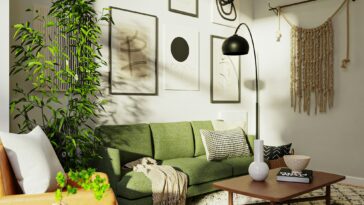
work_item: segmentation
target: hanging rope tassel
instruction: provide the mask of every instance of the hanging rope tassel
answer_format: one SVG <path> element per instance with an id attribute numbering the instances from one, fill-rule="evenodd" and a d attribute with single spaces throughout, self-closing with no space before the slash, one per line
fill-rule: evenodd
<path id="1" fill-rule="evenodd" d="M 350 62 L 350 4 L 349 6 L 350 1 L 349 0 L 345 0 L 347 1 L 346 6 L 347 6 L 346 13 L 347 17 L 346 15 L 347 21 L 346 19 L 347 29 L 347 46 L 346 57 L 347 58 L 343 59 L 341 67 L 344 69 L 347 69 L 348 65 Z"/>
<path id="2" fill-rule="evenodd" d="M 276 41 L 279 42 L 280 42 L 281 36 L 282 38 L 281 29 L 281 8 L 279 7 L 277 8 L 278 16 L 278 28 Z"/>

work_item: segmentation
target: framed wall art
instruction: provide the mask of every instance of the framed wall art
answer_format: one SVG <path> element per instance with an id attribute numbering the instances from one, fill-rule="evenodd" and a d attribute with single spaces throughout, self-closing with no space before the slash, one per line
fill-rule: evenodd
<path id="1" fill-rule="evenodd" d="M 177 13 L 194 17 L 198 17 L 199 13 L 199 0 L 169 0 L 169 11 Z"/>
<path id="2" fill-rule="evenodd" d="M 232 27 L 236 27 L 240 23 L 239 12 L 240 1 L 238 0 L 211 0 L 212 8 L 212 14 L 211 18 L 212 22 L 218 24 L 227 26 Z"/>
<path id="3" fill-rule="evenodd" d="M 200 90 L 200 86 L 199 55 L 199 33 L 183 27 L 179 27 L 173 26 L 164 29 L 164 46 L 165 50 L 164 59 L 164 89 L 169 90 L 177 90 L 196 91 Z"/>
<path id="4" fill-rule="evenodd" d="M 109 26 L 109 56 L 110 74 L 109 78 L 110 82 L 110 93 L 114 95 L 158 95 L 158 18 L 155 16 L 143 13 L 123 9 L 114 7 L 110 7 L 110 14 L 114 20 L 114 24 L 110 23 Z"/>
<path id="5" fill-rule="evenodd" d="M 211 36 L 211 70 L 210 89 L 210 93 L 211 103 L 240 103 L 241 99 L 241 80 L 240 57 L 238 56 L 227 56 L 222 53 L 222 47 L 223 41 L 227 38 L 216 36 Z"/>

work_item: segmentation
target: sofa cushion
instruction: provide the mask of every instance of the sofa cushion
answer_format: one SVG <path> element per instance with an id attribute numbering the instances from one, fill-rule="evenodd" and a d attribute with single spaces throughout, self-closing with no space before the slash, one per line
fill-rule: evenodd
<path id="1" fill-rule="evenodd" d="M 195 152 L 194 156 L 198 156 L 205 155 L 205 149 L 202 140 L 200 131 L 201 129 L 214 131 L 214 129 L 211 121 L 192 121 L 191 124 L 193 129 L 195 145 Z"/>
<path id="2" fill-rule="evenodd" d="M 108 147 L 118 149 L 120 150 L 120 162 L 122 165 L 126 163 L 146 156 L 149 157 L 153 157 L 152 145 L 152 141 L 150 128 L 148 124 L 137 124 L 133 125 L 111 125 L 101 126 L 96 129 L 95 133 L 102 139 L 105 146 Z"/>
<path id="3" fill-rule="evenodd" d="M 117 185 L 116 193 L 115 193 L 117 196 L 132 200 L 150 196 L 152 195 L 152 188 L 151 181 L 143 174 L 144 173 L 131 171 L 124 175 L 120 181 Z"/>
<path id="4" fill-rule="evenodd" d="M 136 187 L 134 182 L 133 187 L 131 191 L 130 188 L 126 188 L 124 184 L 120 184 L 120 190 L 123 190 L 123 192 L 118 192 L 120 193 L 118 196 L 119 204 L 126 205 L 130 204 L 131 205 L 139 205 L 152 204 L 152 190 L 151 186 L 141 187 L 141 190 L 137 185 Z M 187 192 L 187 197 L 192 197 L 212 192 L 218 190 L 218 189 L 213 187 L 213 183 L 217 181 L 211 181 L 213 182 L 209 182 L 201 184 L 189 186 Z M 147 188 L 148 190 L 144 189 Z M 129 193 L 126 192 L 131 192 Z"/>
<path id="5" fill-rule="evenodd" d="M 230 177 L 232 176 L 232 167 L 227 164 L 219 162 L 210 162 L 205 159 L 197 158 L 180 158 L 176 159 L 173 159 L 161 161 L 163 165 L 169 165 L 173 167 L 177 170 L 182 171 L 187 174 L 188 178 L 189 185 L 194 185 L 212 181 Z"/>
<path id="6" fill-rule="evenodd" d="M 150 124 L 153 136 L 154 147 L 155 153 L 154 158 L 158 160 L 164 160 L 177 158 L 190 157 L 194 157 L 194 144 L 192 128 L 190 122 L 178 122 L 176 123 L 154 123 Z"/>
<path id="7" fill-rule="evenodd" d="M 234 158 L 230 158 L 220 161 L 223 163 L 225 163 L 231 165 L 233 169 L 233 176 L 238 176 L 248 174 L 248 170 L 250 163 L 254 161 L 254 158 L 252 157 L 236 157 Z"/>
<path id="8" fill-rule="evenodd" d="M 209 182 L 201 184 L 189 186 L 187 192 L 187 196 L 188 198 L 193 197 L 200 195 L 205 194 L 219 190 L 213 186 L 213 182 L 214 183 L 217 181 L 212 181 L 210 182 Z"/>
<path id="9" fill-rule="evenodd" d="M 238 176 L 248 174 L 248 170 L 250 163 L 254 161 L 254 157 L 252 156 L 250 157 L 239 157 L 229 158 L 219 161 L 215 161 L 218 162 L 219 162 L 230 165 L 232 167 L 233 171 L 233 176 Z M 199 156 L 198 158 L 207 160 L 206 159 L 206 155 L 201 155 L 203 156 Z"/>

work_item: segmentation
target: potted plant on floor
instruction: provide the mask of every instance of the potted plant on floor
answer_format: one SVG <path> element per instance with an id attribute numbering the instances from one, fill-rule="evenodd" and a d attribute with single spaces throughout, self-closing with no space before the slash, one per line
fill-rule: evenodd
<path id="1" fill-rule="evenodd" d="M 91 124 L 98 115 L 98 111 L 103 110 L 103 106 L 106 102 L 99 98 L 100 74 L 97 69 L 106 64 L 101 55 L 101 46 L 99 42 L 101 33 L 100 23 L 112 21 L 108 11 L 98 16 L 94 8 L 95 0 L 54 0 L 47 16 L 40 16 L 38 11 L 26 10 L 35 14 L 33 21 L 15 25 L 15 32 L 14 37 L 16 44 L 12 46 L 12 52 L 16 58 L 10 74 L 14 77 L 26 81 L 22 84 L 17 84 L 13 90 L 16 96 L 11 102 L 10 107 L 14 120 L 18 120 L 18 128 L 21 133 L 29 131 L 39 124 L 48 136 L 65 170 L 70 172 L 69 177 L 74 179 L 78 185 L 86 189 L 94 190 L 97 197 L 108 186 L 98 179 L 92 180 L 84 178 L 91 176 L 92 170 L 86 169 L 90 161 L 98 156 L 95 151 L 100 144 L 100 139 L 95 134 Z M 58 175 L 57 179 L 61 189 L 66 185 L 62 183 L 62 177 Z M 68 193 L 74 193 L 75 189 L 67 186 Z M 40 29 L 34 29 L 34 25 L 42 25 Z M 57 197 L 61 199 L 59 190 Z M 82 170 L 76 172 L 71 170 Z"/>

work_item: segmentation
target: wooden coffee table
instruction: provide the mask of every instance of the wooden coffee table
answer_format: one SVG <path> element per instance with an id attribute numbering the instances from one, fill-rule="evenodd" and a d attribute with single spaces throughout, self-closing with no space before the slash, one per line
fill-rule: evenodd
<path id="1" fill-rule="evenodd" d="M 244 195 L 269 201 L 270 202 L 254 203 L 257 204 L 269 204 L 273 205 L 275 204 L 299 202 L 306 201 L 325 200 L 327 205 L 329 205 L 331 196 L 330 191 L 330 186 L 335 183 L 345 179 L 345 176 L 316 171 L 313 172 L 313 179 L 312 183 L 308 184 L 287 182 L 280 182 L 276 181 L 276 175 L 280 169 L 280 168 L 269 170 L 269 175 L 267 179 L 263 182 L 259 182 L 253 181 L 249 175 L 234 178 L 214 183 L 213 186 L 219 189 L 223 190 L 228 191 L 229 205 L 233 205 L 233 193 Z M 322 196 L 309 197 L 305 198 L 294 198 L 296 197 L 320 188 L 326 187 L 326 194 Z"/>

